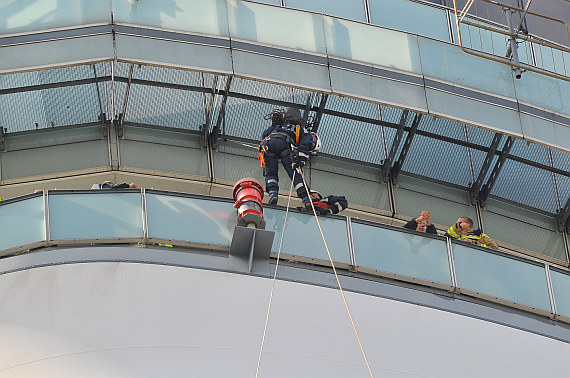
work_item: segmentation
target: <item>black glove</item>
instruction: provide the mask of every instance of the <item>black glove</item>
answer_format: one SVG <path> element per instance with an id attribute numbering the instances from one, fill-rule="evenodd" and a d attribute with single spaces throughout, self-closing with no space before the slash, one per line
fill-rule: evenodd
<path id="1" fill-rule="evenodd" d="M 293 160 L 292 167 L 294 171 L 296 168 L 303 168 L 305 164 L 305 161 L 301 159 L 294 161 Z"/>
<path id="2" fill-rule="evenodd" d="M 331 213 L 330 209 L 326 209 L 321 207 L 316 207 L 316 210 L 320 216 L 321 214 L 322 216 L 327 215 Z"/>

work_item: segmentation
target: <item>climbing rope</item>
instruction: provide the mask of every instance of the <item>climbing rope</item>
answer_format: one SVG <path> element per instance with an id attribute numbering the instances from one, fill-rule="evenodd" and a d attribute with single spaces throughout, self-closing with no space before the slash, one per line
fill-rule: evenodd
<path id="1" fill-rule="evenodd" d="M 344 302 L 347 312 L 351 322 L 363 356 L 367 367 L 372 378 L 374 377 L 372 372 L 365 352 L 360 338 L 352 316 L 342 287 L 329 249 L 327 244 L 325 238 L 322 228 L 313 203 L 313 200 L 310 195 L 309 189 L 306 183 L 304 175 L 301 169 L 299 168 L 299 172 L 302 178 L 305 189 L 309 195 L 309 198 L 313 212 L 325 246 L 336 280 Z"/>
<path id="2" fill-rule="evenodd" d="M 277 271 L 280 259 L 285 230 L 286 225 L 290 206 L 291 194 L 292 196 L 293 183 L 295 176 L 296 171 L 294 171 L 293 177 L 291 183 L 286 210 L 283 227 L 281 234 L 275 269 L 272 282 L 272 287 L 268 307 L 261 345 L 260 349 L 255 377 L 258 377 L 260 365 L 266 334 L 272 301 L 275 286 Z"/>

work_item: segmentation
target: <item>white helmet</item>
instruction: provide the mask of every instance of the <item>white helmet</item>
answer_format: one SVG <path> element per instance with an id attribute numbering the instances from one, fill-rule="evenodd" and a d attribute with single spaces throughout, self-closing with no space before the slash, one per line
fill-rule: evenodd
<path id="1" fill-rule="evenodd" d="M 311 151 L 311 154 L 315 154 L 321 149 L 322 145 L 322 143 L 320 139 L 316 133 L 312 132 L 311 133 L 311 134 L 313 138 L 313 147 Z"/>

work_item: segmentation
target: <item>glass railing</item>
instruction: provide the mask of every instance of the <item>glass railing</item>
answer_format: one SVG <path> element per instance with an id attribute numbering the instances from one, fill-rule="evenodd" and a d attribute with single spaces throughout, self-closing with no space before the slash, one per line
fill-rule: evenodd
<path id="1" fill-rule="evenodd" d="M 21 253 L 31 248 L 53 245 L 95 245 L 108 243 L 149 244 L 156 243 L 210 250 L 229 251 L 237 221 L 236 211 L 230 199 L 219 198 L 151 190 L 113 190 L 51 191 L 0 202 L 0 257 Z M 340 216 L 318 217 L 333 262 L 341 268 L 349 268 L 362 273 L 381 276 L 474 296 L 546 315 L 570 319 L 570 273 L 547 263 L 515 256 L 454 241 L 450 244 L 443 236 L 422 234 L 409 230 Z M 266 230 L 275 232 L 272 251 L 282 253 L 289 259 L 329 266 L 329 257 L 314 216 L 292 209 L 288 212 L 282 208 L 271 207 L 265 209 Z"/>

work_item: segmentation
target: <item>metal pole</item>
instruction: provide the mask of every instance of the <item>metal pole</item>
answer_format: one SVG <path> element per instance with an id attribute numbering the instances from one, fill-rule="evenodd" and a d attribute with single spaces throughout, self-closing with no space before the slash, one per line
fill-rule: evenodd
<path id="1" fill-rule="evenodd" d="M 512 13 L 509 9 L 503 8 L 505 12 L 507 23 L 508 29 L 510 34 L 509 37 L 509 45 L 507 49 L 506 57 L 509 58 L 510 55 L 512 55 L 512 60 L 514 67 L 512 68 L 515 74 L 516 79 L 520 79 L 522 75 L 522 70 L 518 67 L 516 67 L 520 65 L 518 54 L 518 47 L 516 42 L 515 33 L 512 23 L 511 17 Z"/>

